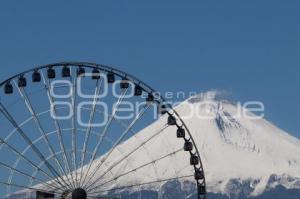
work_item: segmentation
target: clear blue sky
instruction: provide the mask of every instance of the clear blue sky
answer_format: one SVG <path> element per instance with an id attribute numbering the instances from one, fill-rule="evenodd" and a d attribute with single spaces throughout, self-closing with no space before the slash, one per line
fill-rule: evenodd
<path id="1" fill-rule="evenodd" d="M 142 79 L 160 91 L 204 91 L 212 89 L 218 89 L 230 91 L 234 99 L 243 101 L 250 100 L 262 100 L 266 106 L 266 118 L 296 136 L 300 138 L 300 24 L 300 1 L 253 0 L 223 1 L 206 0 L 200 1 L 140 1 L 104 1 L 98 0 L 74 1 L 29 1 L 2 0 L 0 4 L 0 80 L 35 65 L 68 60 L 96 62 L 116 66 Z"/>

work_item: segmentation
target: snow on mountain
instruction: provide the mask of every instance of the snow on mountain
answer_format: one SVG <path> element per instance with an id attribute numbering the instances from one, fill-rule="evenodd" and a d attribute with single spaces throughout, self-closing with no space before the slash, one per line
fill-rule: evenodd
<path id="1" fill-rule="evenodd" d="M 255 115 L 231 102 L 220 99 L 214 91 L 192 97 L 175 107 L 177 111 L 183 118 L 191 132 L 199 150 L 204 167 L 208 192 L 215 194 L 220 194 L 229 198 L 240 198 L 257 197 L 277 187 L 295 191 L 300 189 L 300 141 L 264 119 L 250 119 L 242 114 L 237 117 L 237 113 L 239 109 L 251 116 Z M 114 163 L 154 135 L 166 124 L 167 116 L 162 116 L 161 118 L 118 146 L 112 153 L 101 168 L 110 170 L 106 175 L 102 176 L 103 170 L 95 175 L 101 179 L 93 184 L 100 187 L 104 190 L 116 186 L 121 187 L 130 184 L 139 184 L 173 177 L 193 174 L 193 169 L 189 164 L 189 156 L 182 150 L 183 141 L 175 137 L 176 127 L 170 127 L 163 130 L 163 132 L 128 157 L 128 161 L 124 161 L 112 168 Z M 177 150 L 177 153 L 133 172 L 132 169 Z M 180 187 L 183 191 L 193 190 L 190 182 L 194 182 L 193 177 L 182 179 Z M 155 190 L 168 187 L 168 184 L 160 185 L 153 185 L 149 184 L 144 186 L 143 190 Z M 111 183 L 102 184 L 113 177 L 127 172 L 131 172 Z M 92 171 L 103 160 L 104 155 L 94 162 L 91 168 Z M 137 188 L 132 188 L 132 192 L 137 191 Z M 193 198 L 194 196 L 185 196 L 185 198 Z M 172 196 L 162 198 L 176 198 Z M 173 187 L 173 192 L 178 189 Z M 224 198 L 214 196 L 213 198 Z"/>

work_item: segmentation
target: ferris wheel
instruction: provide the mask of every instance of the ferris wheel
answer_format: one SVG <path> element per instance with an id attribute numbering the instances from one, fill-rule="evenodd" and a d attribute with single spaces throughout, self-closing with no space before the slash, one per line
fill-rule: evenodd
<path id="1" fill-rule="evenodd" d="M 1 90 L 0 98 L 0 198 L 71 198 L 75 199 L 98 198 L 105 199 L 122 198 L 193 198 L 204 199 L 206 195 L 206 188 L 204 172 L 199 153 L 190 131 L 174 108 L 167 101 L 148 85 L 131 75 L 117 69 L 99 64 L 79 62 L 64 62 L 39 66 L 12 76 L 0 84 Z"/>

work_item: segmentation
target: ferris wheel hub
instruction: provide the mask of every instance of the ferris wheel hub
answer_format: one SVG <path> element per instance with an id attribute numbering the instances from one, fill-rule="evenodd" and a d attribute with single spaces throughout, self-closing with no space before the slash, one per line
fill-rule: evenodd
<path id="1" fill-rule="evenodd" d="M 73 190 L 72 195 L 72 199 L 85 199 L 87 198 L 87 194 L 85 190 L 81 188 L 77 188 Z"/>

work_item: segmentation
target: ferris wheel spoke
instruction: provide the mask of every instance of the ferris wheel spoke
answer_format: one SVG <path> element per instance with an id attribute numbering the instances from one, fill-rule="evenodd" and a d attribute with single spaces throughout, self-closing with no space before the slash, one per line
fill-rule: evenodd
<path id="1" fill-rule="evenodd" d="M 101 167 L 109 157 L 111 154 L 115 149 L 121 142 L 124 138 L 131 130 L 133 127 L 137 122 L 144 114 L 147 111 L 151 104 L 150 103 L 146 105 L 145 105 L 141 111 L 137 114 L 133 121 L 132 121 L 121 135 L 118 140 L 117 139 L 110 150 L 101 161 L 95 168 L 91 173 L 90 177 L 91 176 L 94 176 L 95 174 Z M 88 185 L 90 181 L 93 178 L 89 178 L 89 179 L 86 183 L 86 185 Z M 87 172 L 86 176 L 86 178 L 88 174 Z"/>
<path id="2" fill-rule="evenodd" d="M 118 179 L 125 176 L 137 171 L 150 165 L 163 160 L 182 151 L 184 150 L 181 148 L 173 152 L 167 154 L 163 156 L 149 162 L 139 166 L 131 170 L 121 174 L 117 176 L 115 176 L 111 179 L 94 187 L 95 188 L 88 189 L 88 191 L 92 191 L 97 189 L 101 187 Z"/>
<path id="3" fill-rule="evenodd" d="M 140 145 L 135 148 L 130 152 L 118 161 L 111 166 L 106 170 L 105 171 L 102 175 L 87 186 L 86 188 L 89 189 L 93 186 L 94 186 L 97 181 L 98 180 L 103 178 L 108 172 L 114 168 L 119 164 L 128 158 L 128 157 L 141 148 L 147 143 L 157 136 L 161 134 L 168 126 L 167 124 L 165 125 L 159 130 L 155 133 L 149 138 L 145 141 L 140 144 Z"/>
<path id="4" fill-rule="evenodd" d="M 88 124 L 85 135 L 85 139 L 83 144 L 83 148 L 81 158 L 81 175 L 79 185 L 81 185 L 81 182 L 83 174 L 83 169 L 87 147 L 89 141 L 90 133 L 92 129 L 92 125 L 94 118 L 97 102 L 99 99 L 99 95 L 101 88 L 103 79 L 101 77 L 100 82 L 98 78 L 96 82 L 96 87 L 94 92 L 94 96 L 93 100 L 92 109 L 90 113 Z"/>
<path id="5" fill-rule="evenodd" d="M 183 175 L 185 176 L 180 176 L 176 177 L 168 178 L 152 181 L 139 183 L 127 185 L 118 187 L 114 187 L 109 189 L 102 190 L 90 192 L 89 194 L 97 196 L 95 195 L 99 194 L 114 191 L 119 190 L 131 188 L 139 186 L 143 186 L 147 185 L 160 183 L 167 182 L 173 180 L 179 180 L 181 179 L 193 177 L 193 175 Z"/>
<path id="6" fill-rule="evenodd" d="M 66 187 L 67 185 L 68 184 L 63 184 L 63 183 L 54 177 L 52 173 L 51 172 L 52 176 L 42 169 L 41 168 L 26 157 L 12 146 L 5 141 L 1 138 L 0 139 L 0 143 L 3 144 L 8 147 L 8 149 L 27 162 L 33 167 L 39 171 L 44 174 L 44 176 L 48 178 L 49 180 L 53 180 L 53 177 L 55 178 L 54 180 L 56 183 L 63 187 Z"/>
<path id="7" fill-rule="evenodd" d="M 71 159 L 73 168 L 72 171 L 70 170 L 72 182 L 74 187 L 77 187 L 77 174 L 74 174 L 76 176 L 74 177 L 72 172 L 76 170 L 76 137 L 75 139 L 76 133 L 76 126 L 75 122 L 76 118 L 76 112 L 74 112 L 76 108 L 75 102 L 76 98 L 76 93 L 73 92 L 76 92 L 76 84 L 73 80 L 72 75 L 73 77 L 72 66 L 70 69 L 70 78 L 71 88 L 70 86 L 71 93 L 71 97 L 70 95 L 71 100 L 71 104 L 73 108 L 73 112 L 71 120 L 72 126 L 72 131 L 71 146 L 73 150 L 71 152 Z M 74 77 L 75 81 L 76 82 L 76 76 L 75 78 Z"/>
<path id="8" fill-rule="evenodd" d="M 32 176 L 24 172 L 19 170 L 4 163 L 0 162 L 0 166 L 1 166 L 10 170 L 14 170 L 13 171 L 22 175 L 25 177 L 30 178 L 28 179 L 33 179 L 33 180 L 43 184 L 45 183 L 47 187 L 54 189 L 61 189 L 62 191 L 61 187 L 57 186 L 54 184 L 50 184 L 46 182 L 43 181 L 45 180 L 35 177 L 36 176 Z"/>
<path id="9" fill-rule="evenodd" d="M 72 122 L 72 151 L 73 165 L 73 169 L 75 172 L 75 182 L 76 188 L 78 185 L 78 178 L 76 170 L 77 168 L 77 146 L 76 142 L 77 138 L 76 135 L 77 127 L 76 123 L 77 113 L 76 103 L 77 91 L 77 76 L 74 78 L 72 78 L 72 69 L 71 72 L 70 80 L 72 84 L 71 93 L 71 101 L 73 109 Z"/>
<path id="10" fill-rule="evenodd" d="M 39 118 L 33 108 L 32 104 L 28 95 L 25 89 L 23 88 L 18 87 L 15 81 L 14 82 L 15 84 L 18 89 L 19 93 L 24 101 L 28 110 L 32 116 L 39 131 L 44 140 L 49 151 L 50 152 L 59 168 L 61 174 L 67 175 L 60 162 L 55 154 L 53 146 L 51 145 L 43 127 L 39 119 Z"/>
<path id="11" fill-rule="evenodd" d="M 103 139 L 106 135 L 111 124 L 118 110 L 118 108 L 125 96 L 128 90 L 128 88 L 122 90 L 122 94 L 119 96 L 118 100 L 113 109 L 112 113 L 109 118 L 108 122 L 106 123 L 104 128 L 100 135 L 100 139 L 98 141 L 97 139 L 97 144 L 93 152 L 92 158 L 91 159 L 88 165 L 88 169 L 87 169 L 85 177 L 86 176 L 88 174 L 92 164 L 95 159 L 99 149 L 102 143 Z M 84 177 L 84 182 L 83 180 L 82 185 L 84 185 L 85 181 L 85 179 Z M 82 179 L 82 176 L 81 177 Z M 80 181 L 81 183 L 81 180 Z"/>
<path id="12" fill-rule="evenodd" d="M 66 168 L 69 174 L 70 173 L 71 173 L 69 160 L 68 159 L 67 155 L 66 150 L 63 139 L 60 125 L 57 119 L 56 119 L 52 117 L 53 121 L 54 119 L 55 128 L 57 129 L 58 139 L 60 147 L 63 152 L 63 156 Z M 51 83 L 49 79 L 46 81 L 46 79 L 44 76 L 43 72 L 41 73 L 43 80 L 44 84 L 47 94 L 51 107 L 53 107 L 53 112 L 55 115 L 55 116 L 57 115 L 57 111 L 55 105 L 54 106 L 54 101 L 53 96 L 51 96 L 49 89 Z M 74 189 L 75 188 L 74 181 L 74 179 L 69 180 L 69 175 L 67 175 L 67 180 L 69 181 L 70 187 L 71 185 Z"/>

